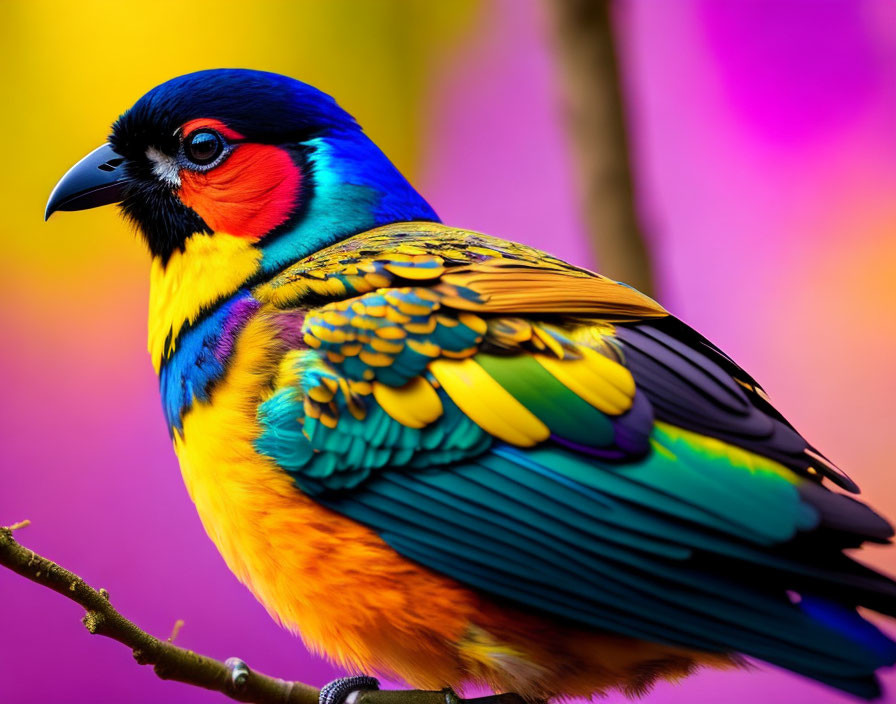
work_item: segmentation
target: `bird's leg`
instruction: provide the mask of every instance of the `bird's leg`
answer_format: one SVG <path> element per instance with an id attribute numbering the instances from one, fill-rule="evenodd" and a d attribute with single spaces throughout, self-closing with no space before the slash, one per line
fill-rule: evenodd
<path id="1" fill-rule="evenodd" d="M 379 683 L 377 679 L 369 676 L 361 675 L 355 675 L 341 678 L 331 681 L 320 689 L 319 704 L 353 704 L 356 697 L 362 691 L 379 689 Z"/>

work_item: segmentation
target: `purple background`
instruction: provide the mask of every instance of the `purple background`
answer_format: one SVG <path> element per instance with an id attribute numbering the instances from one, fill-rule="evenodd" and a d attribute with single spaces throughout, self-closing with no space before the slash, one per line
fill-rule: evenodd
<path id="1" fill-rule="evenodd" d="M 662 302 L 724 348 L 762 381 L 783 412 L 862 484 L 867 499 L 896 517 L 896 483 L 892 478 L 896 325 L 896 4 L 888 0 L 721 2 L 631 0 L 618 4 L 617 19 L 642 209 L 660 276 Z M 21 163 L 22 177 L 5 185 L 10 210 L 0 264 L 0 385 L 1 524 L 31 518 L 19 539 L 109 590 L 116 607 L 147 630 L 165 637 L 178 617 L 187 621 L 177 643 L 218 658 L 238 655 L 263 672 L 319 685 L 338 674 L 277 626 L 229 572 L 204 534 L 184 489 L 162 419 L 155 380 L 145 350 L 146 260 L 111 210 L 58 218 L 42 229 L 37 215 L 55 178 L 75 156 L 56 120 L 81 130 L 73 105 L 52 104 L 49 90 L 16 92 L 9 104 L 42 128 L 33 138 L 56 141 L 60 154 L 51 168 L 9 159 L 6 171 Z M 545 30 L 537 2 L 506 0 L 462 8 L 444 52 L 425 64 L 419 89 L 405 96 L 412 109 L 354 98 L 366 115 L 398 111 L 416 137 L 399 159 L 447 222 L 534 244 L 583 265 L 594 265 L 576 207 Z M 216 702 L 221 696 L 157 680 L 150 669 L 136 666 L 124 646 L 85 634 L 77 606 L 10 573 L 0 571 L 0 702 Z M 848 697 L 763 665 L 756 672 L 702 673 L 676 686 L 659 686 L 650 702 L 849 702 Z M 20 3 L 6 25 L 38 74 L 67 58 Z M 346 84 L 367 58 L 363 47 L 347 42 L 341 49 Z M 217 62 L 278 69 L 277 59 L 241 59 L 238 44 Z M 116 238 L 72 239 L 65 228 L 78 217 L 80 225 Z M 376 26 L 377 38 L 416 36 L 421 27 Z M 865 551 L 871 563 L 896 572 L 896 557 L 879 549 Z M 108 22 L 106 41 L 120 41 L 113 22 L 100 13 L 89 21 Z M 102 85 L 106 66 L 99 57 L 89 79 Z M 186 47 L 170 61 L 195 69 Z M 280 70 L 304 77 L 303 67 L 284 63 Z M 127 84 L 132 98 L 153 83 Z M 102 122 L 84 127 L 98 137 L 106 130 Z M 321 28 L 329 18 L 313 16 L 308 27 Z M 400 143 L 384 126 L 378 128 L 388 143 Z M 264 22 L 246 28 L 264 39 Z M 888 672 L 892 700 L 896 701 L 896 677 Z M 128 102 L 109 108 L 108 123 Z M 42 100 L 57 114 L 46 118 Z"/>

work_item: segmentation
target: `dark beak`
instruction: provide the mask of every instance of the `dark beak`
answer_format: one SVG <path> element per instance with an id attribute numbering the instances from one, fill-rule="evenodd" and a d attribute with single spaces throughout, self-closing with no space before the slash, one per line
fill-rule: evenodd
<path id="1" fill-rule="evenodd" d="M 123 199 L 126 180 L 122 166 L 125 160 L 107 144 L 103 144 L 75 164 L 59 181 L 50 195 L 45 212 L 45 221 L 56 211 L 72 211 L 86 209 L 119 202 Z"/>

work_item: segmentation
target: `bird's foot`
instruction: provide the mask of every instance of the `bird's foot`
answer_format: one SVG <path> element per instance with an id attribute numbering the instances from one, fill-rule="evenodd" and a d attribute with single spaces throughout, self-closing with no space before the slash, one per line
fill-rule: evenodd
<path id="1" fill-rule="evenodd" d="M 330 682 L 320 689 L 319 704 L 353 704 L 358 694 L 363 691 L 379 689 L 379 681 L 375 678 L 363 675 L 347 676 Z"/>
<path id="2" fill-rule="evenodd" d="M 235 692 L 241 691 L 248 679 L 250 674 L 250 670 L 246 663 L 240 659 L 232 656 L 225 661 L 225 665 L 230 671 L 230 689 Z"/>

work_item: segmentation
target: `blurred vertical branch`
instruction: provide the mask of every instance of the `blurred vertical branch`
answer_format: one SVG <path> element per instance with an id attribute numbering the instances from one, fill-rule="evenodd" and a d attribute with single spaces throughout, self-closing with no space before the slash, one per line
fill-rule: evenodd
<path id="1" fill-rule="evenodd" d="M 615 45 L 612 29 L 610 0 L 543 0 L 551 28 L 554 51 L 556 56 L 571 150 L 579 172 L 579 192 L 583 205 L 585 220 L 602 273 L 629 284 L 650 295 L 655 293 L 649 257 L 635 207 L 633 183 Z"/>

